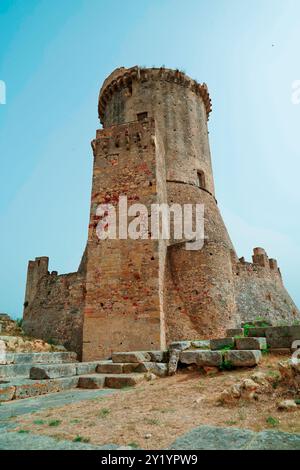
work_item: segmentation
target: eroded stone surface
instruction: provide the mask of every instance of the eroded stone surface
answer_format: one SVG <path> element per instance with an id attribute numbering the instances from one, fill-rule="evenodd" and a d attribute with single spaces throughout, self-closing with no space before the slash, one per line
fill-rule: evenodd
<path id="1" fill-rule="evenodd" d="M 254 337 L 247 337 L 243 338 L 239 338 L 235 339 L 236 349 L 241 350 L 263 350 L 267 349 L 267 343 L 266 338 Z"/>
<path id="2" fill-rule="evenodd" d="M 196 364 L 199 366 L 220 366 L 222 363 L 222 353 L 218 351 L 200 350 L 189 350 L 180 352 L 180 362 L 187 364 Z"/>
<path id="3" fill-rule="evenodd" d="M 257 365 L 260 361 L 262 357 L 261 351 L 255 350 L 230 350 L 225 352 L 224 353 L 224 359 L 230 363 L 233 367 L 252 367 Z"/>
<path id="4" fill-rule="evenodd" d="M 232 337 L 227 337 L 225 338 L 212 339 L 211 338 L 210 343 L 211 350 L 220 350 L 224 348 L 234 348 L 235 343 L 235 339 Z"/>
<path id="5" fill-rule="evenodd" d="M 30 369 L 30 379 L 37 379 L 39 380 L 56 378 L 63 377 L 68 377 L 76 375 L 76 364 L 54 364 L 52 365 L 45 365 L 35 366 Z"/>

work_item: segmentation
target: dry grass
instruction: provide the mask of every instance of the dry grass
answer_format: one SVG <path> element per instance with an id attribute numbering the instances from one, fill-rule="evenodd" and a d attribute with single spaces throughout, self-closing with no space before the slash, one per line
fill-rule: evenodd
<path id="1" fill-rule="evenodd" d="M 293 432 L 300 432 L 300 410 L 292 412 L 278 412 L 276 403 L 280 395 L 280 390 L 274 390 L 271 395 L 261 396 L 258 401 L 248 402 L 238 402 L 233 406 L 218 406 L 216 400 L 221 391 L 239 379 L 248 377 L 253 373 L 253 369 L 220 373 L 214 376 L 205 376 L 196 371 L 181 371 L 176 376 L 145 383 L 136 388 L 120 392 L 110 396 L 71 404 L 63 407 L 23 416 L 17 419 L 19 425 L 18 429 L 28 430 L 33 433 L 42 434 L 73 440 L 78 435 L 94 444 L 114 443 L 120 445 L 135 444 L 144 449 L 158 449 L 165 448 L 179 436 L 195 427 L 206 424 L 220 426 L 228 426 L 252 429 L 256 431 L 270 428 Z M 264 358 L 261 366 L 255 370 L 266 371 L 275 369 L 278 358 L 269 356 Z M 48 423 L 58 419 L 62 422 L 54 429 Z"/>

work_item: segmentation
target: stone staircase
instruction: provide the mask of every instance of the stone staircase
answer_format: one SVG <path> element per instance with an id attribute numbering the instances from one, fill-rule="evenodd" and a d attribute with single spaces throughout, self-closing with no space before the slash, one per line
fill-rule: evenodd
<path id="1" fill-rule="evenodd" d="M 90 362 L 77 362 L 75 353 L 69 352 L 34 353 L 8 353 L 5 359 L 5 364 L 0 365 L 0 402 L 30 397 L 77 388 L 92 389 L 97 389 L 105 387 L 112 388 L 121 388 L 134 386 L 142 381 L 164 376 L 168 374 L 167 351 L 142 351 L 126 353 L 114 353 L 111 360 L 102 360 Z"/>
<path id="2" fill-rule="evenodd" d="M 231 368 L 254 367 L 260 363 L 262 356 L 262 352 L 268 352 L 289 354 L 294 340 L 300 338 L 300 326 L 278 327 L 262 326 L 254 324 L 245 332 L 244 327 L 226 330 L 227 337 L 208 340 L 180 341 L 171 343 L 168 351 L 145 351 L 119 352 L 113 353 L 111 359 L 88 362 L 78 362 L 74 352 L 6 353 L 4 361 L 0 359 L 0 402 L 30 397 L 77 388 L 88 389 L 132 387 L 144 380 L 151 380 L 157 377 L 162 377 L 176 373 L 178 365 L 193 365 L 205 369 L 227 370 Z"/>

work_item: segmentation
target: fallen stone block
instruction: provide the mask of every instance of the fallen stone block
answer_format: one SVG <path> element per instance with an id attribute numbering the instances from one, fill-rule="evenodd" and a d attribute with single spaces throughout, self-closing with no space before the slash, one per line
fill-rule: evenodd
<path id="1" fill-rule="evenodd" d="M 135 372 L 139 373 L 143 373 L 150 372 L 160 377 L 163 377 L 167 375 L 168 371 L 168 365 L 163 363 L 147 362 L 149 363 L 143 363 L 138 365 L 138 366 L 135 370 Z"/>
<path id="2" fill-rule="evenodd" d="M 177 370 L 179 359 L 181 351 L 178 349 L 174 349 L 170 351 L 168 366 L 168 375 L 171 376 L 175 374 Z"/>
<path id="3" fill-rule="evenodd" d="M 105 382 L 105 386 L 111 388 L 118 388 L 131 387 L 136 385 L 142 381 L 145 380 L 144 374 L 124 374 L 116 375 L 118 374 L 114 375 L 106 375 Z"/>
<path id="4" fill-rule="evenodd" d="M 30 369 L 30 373 L 29 375 L 30 379 L 41 380 L 57 378 L 62 377 L 68 377 L 76 375 L 76 364 L 52 364 L 50 365 L 45 365 L 35 366 Z"/>
<path id="5" fill-rule="evenodd" d="M 236 346 L 236 349 L 241 350 L 263 350 L 267 349 L 267 345 L 266 338 L 252 337 L 245 337 L 243 338 L 236 338 L 235 342 Z"/>
<path id="6" fill-rule="evenodd" d="M 177 341 L 169 344 L 169 351 L 176 350 L 182 351 L 190 348 L 191 346 L 191 341 Z"/>
<path id="7" fill-rule="evenodd" d="M 284 411 L 293 411 L 297 410 L 298 407 L 295 401 L 287 399 L 282 401 L 277 405 L 279 410 Z"/>
<path id="8" fill-rule="evenodd" d="M 226 332 L 226 336 L 230 338 L 238 336 L 244 336 L 244 329 L 242 328 L 233 328 L 231 329 L 227 329 Z"/>
<path id="9" fill-rule="evenodd" d="M 191 342 L 191 346 L 195 348 L 202 349 L 200 350 L 206 349 L 210 349 L 210 340 L 196 340 Z"/>
<path id="10" fill-rule="evenodd" d="M 235 339 L 232 337 L 225 337 L 227 338 L 214 339 L 210 340 L 210 344 L 211 350 L 220 350 L 226 348 L 234 348 L 235 343 Z"/>
<path id="11" fill-rule="evenodd" d="M 222 363 L 222 353 L 218 351 L 202 350 L 189 350 L 180 352 L 180 362 L 184 364 L 195 364 L 202 367 L 205 366 L 214 366 L 219 367 Z"/>
<path id="12" fill-rule="evenodd" d="M 224 352 L 224 360 L 230 363 L 234 367 L 252 367 L 257 365 L 260 361 L 262 357 L 261 351 L 257 350 L 229 350 Z"/>
<path id="13" fill-rule="evenodd" d="M 151 356 L 148 352 L 144 351 L 136 351 L 134 352 L 117 352 L 112 354 L 112 361 L 115 363 L 135 363 L 150 362 L 151 360 Z"/>
<path id="14" fill-rule="evenodd" d="M 168 362 L 169 357 L 169 353 L 168 350 L 161 350 L 157 351 L 147 351 L 147 352 L 150 356 L 151 363 L 152 362 Z"/>
<path id="15" fill-rule="evenodd" d="M 78 386 L 78 388 L 91 389 L 99 389 L 104 387 L 105 385 L 106 376 L 103 374 L 95 374 L 93 375 L 88 375 L 79 377 Z"/>

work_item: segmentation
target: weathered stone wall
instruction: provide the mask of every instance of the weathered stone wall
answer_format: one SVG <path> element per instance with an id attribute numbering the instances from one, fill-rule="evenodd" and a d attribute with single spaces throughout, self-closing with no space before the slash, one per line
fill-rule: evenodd
<path id="1" fill-rule="evenodd" d="M 161 256 L 164 250 L 164 241 L 149 239 L 151 227 L 147 227 L 148 219 L 147 214 L 144 229 L 146 239 L 137 240 L 127 239 L 113 239 L 100 240 L 97 236 L 97 226 L 104 220 L 97 213 L 98 204 L 109 204 L 116 208 L 118 214 L 119 196 L 127 196 L 128 205 L 140 203 L 145 205 L 150 212 L 150 204 L 162 201 L 164 197 L 164 157 L 153 119 L 141 122 L 134 122 L 97 131 L 96 139 L 93 143 L 94 153 L 94 164 L 91 209 L 87 250 L 87 262 L 86 297 L 84 313 L 83 347 L 85 360 L 110 356 L 113 351 L 126 351 L 136 349 L 159 349 L 165 346 L 164 324 L 162 298 L 163 278 L 160 274 L 161 264 Z M 132 223 L 134 217 L 130 216 L 127 221 Z M 117 231 L 119 228 L 119 217 L 117 217 Z"/>
<path id="2" fill-rule="evenodd" d="M 80 358 L 82 353 L 82 329 L 83 317 L 82 313 L 85 294 L 85 280 L 84 276 L 77 273 L 58 275 L 56 272 L 48 273 L 48 258 L 44 257 L 29 262 L 27 284 L 27 288 L 25 298 L 23 320 L 23 331 L 30 336 L 39 338 L 46 341 L 64 345 L 68 349 L 77 352 Z"/>
<path id="3" fill-rule="evenodd" d="M 299 311 L 286 290 L 283 283 L 280 271 L 277 265 L 277 261 L 273 259 L 269 259 L 264 249 L 260 248 L 254 248 L 253 263 L 246 262 L 243 258 L 239 260 L 235 259 L 233 263 L 237 308 L 241 321 L 247 321 L 254 320 L 258 317 L 264 318 L 274 324 L 278 324 L 282 321 L 292 324 L 300 318 Z"/>

